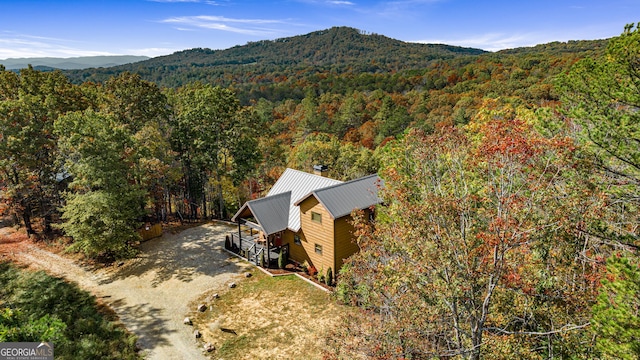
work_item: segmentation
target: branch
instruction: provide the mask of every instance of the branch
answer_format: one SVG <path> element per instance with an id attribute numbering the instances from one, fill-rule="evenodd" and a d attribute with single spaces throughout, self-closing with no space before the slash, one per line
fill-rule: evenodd
<path id="1" fill-rule="evenodd" d="M 590 326 L 590 322 L 580 325 L 569 324 L 565 325 L 559 329 L 546 332 L 539 332 L 513 331 L 509 331 L 496 327 L 485 327 L 484 330 L 494 331 L 502 334 L 513 335 L 530 335 L 543 336 L 552 335 L 558 333 L 576 330 L 584 328 Z"/>

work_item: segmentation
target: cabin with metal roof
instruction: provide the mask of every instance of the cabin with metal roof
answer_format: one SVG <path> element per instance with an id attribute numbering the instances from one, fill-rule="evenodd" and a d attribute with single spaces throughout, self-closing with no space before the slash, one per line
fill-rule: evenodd
<path id="1" fill-rule="evenodd" d="M 230 236 L 227 246 L 259 264 L 268 266 L 283 253 L 291 260 L 300 263 L 307 262 L 324 274 L 330 267 L 335 273 L 339 270 L 345 259 L 359 250 L 354 240 L 351 214 L 353 210 L 363 210 L 371 215 L 375 206 L 381 202 L 377 191 L 383 184 L 381 179 L 376 175 L 371 175 L 350 181 L 344 182 L 321 176 L 323 168 L 317 168 L 316 175 L 292 169 L 286 169 L 265 197 L 246 202 L 231 220 L 238 223 L 238 232 Z"/>

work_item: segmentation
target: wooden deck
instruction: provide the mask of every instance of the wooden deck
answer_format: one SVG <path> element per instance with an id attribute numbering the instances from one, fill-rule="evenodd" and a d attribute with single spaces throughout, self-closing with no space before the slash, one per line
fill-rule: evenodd
<path id="1" fill-rule="evenodd" d="M 259 241 L 257 235 L 252 236 L 243 234 L 241 239 L 237 233 L 232 233 L 227 235 L 230 240 L 230 249 L 257 265 L 261 265 L 261 257 L 264 256 L 264 266 L 267 267 L 276 262 L 280 255 L 281 247 L 270 247 L 267 254 L 267 245 Z"/>

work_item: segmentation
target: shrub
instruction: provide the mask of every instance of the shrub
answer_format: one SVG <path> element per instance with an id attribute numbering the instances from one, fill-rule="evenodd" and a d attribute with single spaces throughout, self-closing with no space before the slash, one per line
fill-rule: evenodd
<path id="1" fill-rule="evenodd" d="M 330 266 L 327 270 L 325 278 L 326 282 L 326 285 L 331 286 L 332 286 L 333 282 L 333 273 L 331 268 Z"/>
<path id="2" fill-rule="evenodd" d="M 283 248 L 282 250 L 281 248 L 280 253 L 278 259 L 278 266 L 280 269 L 284 269 L 287 263 L 287 255 Z"/>

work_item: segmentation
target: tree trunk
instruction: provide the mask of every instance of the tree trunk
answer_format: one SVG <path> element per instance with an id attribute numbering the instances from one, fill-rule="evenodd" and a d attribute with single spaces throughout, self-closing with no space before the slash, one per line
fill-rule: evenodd
<path id="1" fill-rule="evenodd" d="M 31 208 L 30 206 L 26 206 L 22 213 L 22 215 L 27 234 L 29 238 L 30 238 L 32 234 L 36 234 L 32 227 L 31 218 Z"/>

